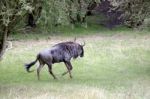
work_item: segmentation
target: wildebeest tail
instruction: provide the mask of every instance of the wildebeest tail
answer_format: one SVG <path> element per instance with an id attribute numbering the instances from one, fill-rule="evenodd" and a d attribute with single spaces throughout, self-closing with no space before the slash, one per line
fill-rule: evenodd
<path id="1" fill-rule="evenodd" d="M 29 70 L 38 60 L 39 59 L 39 55 L 38 54 L 36 60 L 28 64 L 25 64 L 25 68 L 27 72 L 33 72 Z"/>

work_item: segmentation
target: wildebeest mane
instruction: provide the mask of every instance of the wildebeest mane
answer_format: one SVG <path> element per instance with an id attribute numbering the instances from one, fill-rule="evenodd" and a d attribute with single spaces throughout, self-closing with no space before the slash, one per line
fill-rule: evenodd
<path id="1" fill-rule="evenodd" d="M 79 44 L 75 43 L 76 42 L 72 42 L 68 41 L 70 42 L 64 42 L 56 44 L 55 46 L 58 46 L 60 50 L 64 51 L 62 52 L 68 52 L 66 53 L 70 54 L 71 57 L 76 58 L 78 57 L 78 50 Z"/>

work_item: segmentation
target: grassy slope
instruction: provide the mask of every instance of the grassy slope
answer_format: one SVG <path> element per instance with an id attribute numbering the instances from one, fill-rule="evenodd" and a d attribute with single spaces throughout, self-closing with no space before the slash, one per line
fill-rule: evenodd
<path id="1" fill-rule="evenodd" d="M 98 29 L 97 27 L 91 27 L 87 29 L 76 28 L 73 32 L 67 29 L 63 28 L 64 34 L 60 34 L 63 36 L 52 35 L 54 36 L 48 34 L 44 36 L 40 34 L 25 34 L 27 38 L 23 40 L 19 41 L 13 41 L 13 49 L 9 50 L 3 60 L 0 64 L 0 97 L 10 99 L 14 98 L 25 99 L 29 98 L 38 99 L 81 99 L 100 99 L 98 98 L 107 99 L 149 99 L 150 95 L 150 47 L 150 35 L 146 32 L 138 32 L 130 30 L 126 30 L 123 28 L 119 29 L 109 30 L 102 28 Z M 41 73 L 41 81 L 37 81 L 36 72 L 30 73 L 26 73 L 24 69 L 23 64 L 30 61 L 35 59 L 36 54 L 41 50 L 61 41 L 70 40 L 76 36 L 81 37 L 80 41 L 85 40 L 86 42 L 85 53 L 85 57 L 82 59 L 78 59 L 73 61 L 73 79 L 70 80 L 68 75 L 61 77 L 61 73 L 63 73 L 66 69 L 64 64 L 56 64 L 52 67 L 54 72 L 58 78 L 58 80 L 53 80 L 51 76 L 48 74 L 46 65 L 43 69 Z M 19 40 L 24 38 L 23 36 L 19 35 L 13 35 Z M 52 39 L 48 39 L 49 35 Z M 36 69 L 35 65 L 32 69 Z M 35 39 L 31 40 L 26 41 L 28 39 Z M 77 32 L 79 34 L 73 34 Z M 42 36 L 42 39 L 38 39 Z M 89 34 L 94 32 L 94 34 Z"/>

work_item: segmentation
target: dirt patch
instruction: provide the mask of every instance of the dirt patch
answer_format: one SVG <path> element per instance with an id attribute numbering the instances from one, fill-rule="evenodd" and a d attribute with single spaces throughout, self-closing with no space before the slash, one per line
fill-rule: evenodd
<path id="1" fill-rule="evenodd" d="M 83 41 L 88 42 L 94 41 L 94 42 L 98 41 L 111 40 L 138 40 L 136 39 L 142 40 L 147 40 L 145 41 L 149 40 L 148 41 L 150 40 L 150 35 L 145 35 L 141 36 L 137 35 L 132 36 L 128 35 L 121 34 L 117 34 L 110 36 L 102 35 L 98 34 L 96 35 L 90 35 L 79 37 L 77 37 L 77 42 L 79 43 L 83 43 Z M 13 47 L 24 46 L 40 46 L 45 45 L 43 46 L 47 45 L 50 46 L 56 44 L 60 42 L 69 41 L 73 41 L 74 39 L 74 37 L 68 37 L 54 36 L 56 37 L 52 36 L 54 37 L 50 37 L 43 40 L 44 39 L 40 40 L 27 40 L 29 41 L 22 40 L 16 41 L 12 41 L 13 45 Z"/>

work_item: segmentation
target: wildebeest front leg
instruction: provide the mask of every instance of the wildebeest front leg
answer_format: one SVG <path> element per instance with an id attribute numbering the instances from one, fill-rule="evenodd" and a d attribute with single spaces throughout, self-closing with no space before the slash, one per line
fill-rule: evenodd
<path id="1" fill-rule="evenodd" d="M 65 61 L 64 63 L 67 68 L 67 71 L 62 74 L 62 76 L 66 75 L 69 71 L 68 69 L 68 65 Z"/>
<path id="2" fill-rule="evenodd" d="M 62 75 L 64 76 L 65 75 L 69 72 L 70 78 L 72 78 L 71 72 L 72 68 L 72 66 L 70 62 L 64 62 L 68 70 L 68 71 L 63 73 Z"/>
<path id="3" fill-rule="evenodd" d="M 52 70 L 52 66 L 50 65 L 48 65 L 48 69 L 50 74 L 52 75 L 54 79 L 57 79 L 55 75 L 53 74 Z"/>

